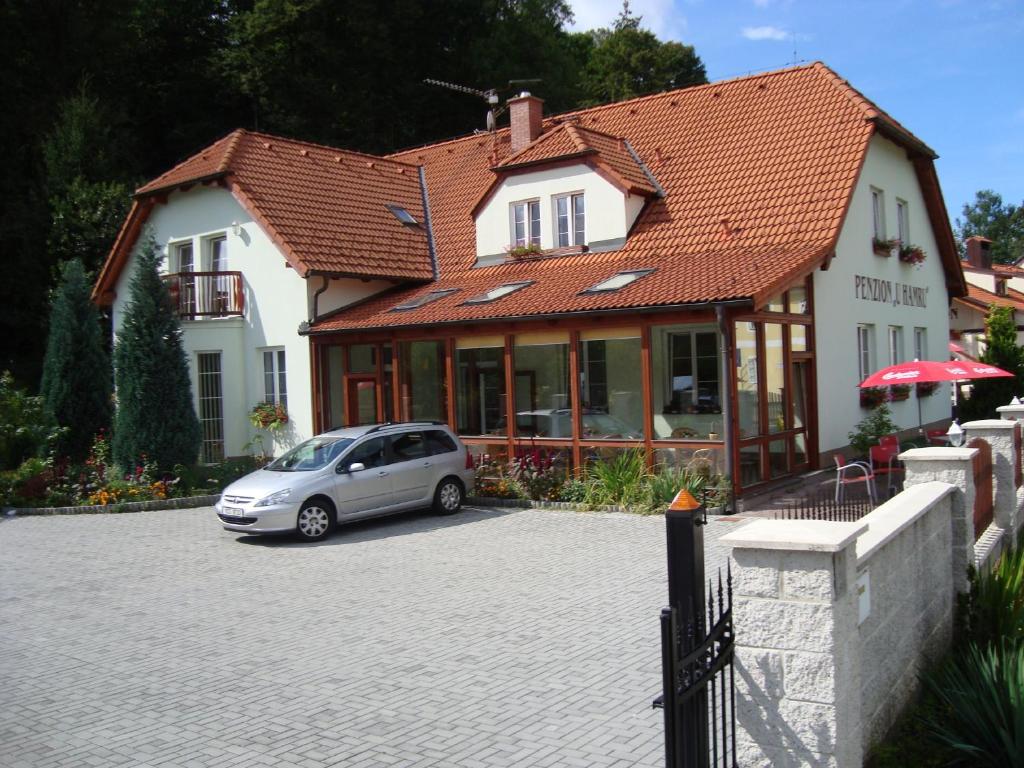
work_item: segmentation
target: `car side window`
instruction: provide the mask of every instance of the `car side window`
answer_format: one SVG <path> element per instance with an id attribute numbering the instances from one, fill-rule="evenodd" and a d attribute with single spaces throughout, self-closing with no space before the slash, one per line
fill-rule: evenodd
<path id="1" fill-rule="evenodd" d="M 350 466 L 355 463 L 361 463 L 368 469 L 383 466 L 387 463 L 384 438 L 372 438 L 356 446 L 344 460 L 345 466 Z"/>
<path id="2" fill-rule="evenodd" d="M 435 455 L 457 451 L 457 446 L 452 437 L 440 430 L 431 430 L 426 433 L 427 442 L 430 455 Z"/>
<path id="3" fill-rule="evenodd" d="M 391 448 L 395 463 L 427 457 L 428 453 L 424 434 L 420 432 L 409 432 L 391 437 Z"/>

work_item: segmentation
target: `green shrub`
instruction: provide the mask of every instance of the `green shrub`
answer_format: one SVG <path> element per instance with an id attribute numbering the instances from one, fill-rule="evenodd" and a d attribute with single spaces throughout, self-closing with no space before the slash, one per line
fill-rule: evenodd
<path id="1" fill-rule="evenodd" d="M 996 566 L 990 572 L 979 574 L 971 570 L 971 588 L 961 608 L 959 632 L 961 641 L 973 643 L 982 647 L 1007 643 L 1024 645 L 1024 548 L 1019 544 L 1003 553 Z"/>
<path id="2" fill-rule="evenodd" d="M 650 475 L 647 479 L 647 485 L 651 503 L 660 508 L 667 507 L 673 500 L 680 490 L 686 489 L 700 502 L 709 479 L 706 473 L 693 470 L 689 468 L 671 467 L 663 466 Z"/>
<path id="3" fill-rule="evenodd" d="M 52 469 L 46 460 L 38 458 L 30 458 L 25 461 L 15 470 L 0 472 L 0 506 L 31 507 L 44 505 L 48 494 L 48 488 L 53 476 Z"/>
<path id="4" fill-rule="evenodd" d="M 585 502 L 589 505 L 617 505 L 626 506 L 643 505 L 648 497 L 646 482 L 649 473 L 643 448 L 622 450 L 609 460 L 592 462 L 587 468 L 587 492 Z"/>
<path id="5" fill-rule="evenodd" d="M 61 432 L 51 427 L 44 415 L 42 398 L 35 396 L 29 396 L 26 391 L 16 387 L 12 375 L 6 371 L 0 374 L 0 470 L 13 470 L 19 468 L 26 459 L 43 455 L 49 444 L 56 440 Z"/>
<path id="6" fill-rule="evenodd" d="M 1024 645 L 1008 643 L 981 648 L 972 644 L 938 672 L 924 676 L 925 685 L 940 703 L 941 708 L 930 714 L 926 722 L 930 732 L 939 743 L 956 753 L 958 763 L 989 768 L 1024 765 Z"/>
<path id="7" fill-rule="evenodd" d="M 576 478 L 572 478 L 563 483 L 559 491 L 559 501 L 573 503 L 583 503 L 586 499 L 588 488 L 587 483 L 583 480 Z"/>
<path id="8" fill-rule="evenodd" d="M 898 428 L 892 419 L 891 412 L 887 404 L 883 403 L 875 408 L 863 419 L 856 425 L 856 429 L 847 435 L 851 445 L 859 456 L 866 457 L 871 446 L 877 445 L 880 438 L 897 432 Z"/>

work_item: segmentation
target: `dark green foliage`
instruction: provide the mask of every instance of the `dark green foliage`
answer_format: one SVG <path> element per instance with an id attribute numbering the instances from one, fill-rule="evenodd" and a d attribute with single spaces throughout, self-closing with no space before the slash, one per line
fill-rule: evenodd
<path id="1" fill-rule="evenodd" d="M 869 412 L 856 426 L 855 430 L 847 434 L 851 446 L 859 457 L 867 457 L 871 446 L 879 444 L 879 438 L 898 432 L 898 426 L 893 422 L 890 409 L 886 403 L 882 403 Z"/>
<path id="2" fill-rule="evenodd" d="M 80 462 L 88 454 L 94 436 L 102 429 L 109 428 L 111 415 L 111 370 L 96 307 L 90 300 L 90 286 L 80 260 L 73 260 L 64 265 L 60 282 L 51 307 L 49 329 L 40 390 L 46 415 L 51 422 L 65 428 L 54 446 L 56 455 Z"/>
<path id="3" fill-rule="evenodd" d="M 960 420 L 965 421 L 977 419 L 996 418 L 996 407 L 1008 404 L 1024 384 L 1024 353 L 1016 343 L 1016 329 L 1013 310 L 1008 307 L 992 307 L 986 321 L 986 349 L 981 357 L 982 361 L 994 365 L 1014 374 L 1013 378 L 984 379 L 973 382 L 971 397 L 960 405 Z"/>
<path id="4" fill-rule="evenodd" d="M 984 647 L 1008 643 L 1024 646 L 1024 547 L 1018 545 L 1004 553 L 995 568 L 979 575 L 971 568 L 971 588 L 961 608 L 958 640 Z"/>
<path id="5" fill-rule="evenodd" d="M 263 466 L 262 462 L 253 457 L 248 456 L 229 459 L 217 465 L 201 465 L 195 464 L 189 467 L 177 466 L 174 470 L 174 475 L 179 478 L 178 489 L 182 495 L 196 495 L 217 493 L 233 482 Z"/>
<path id="6" fill-rule="evenodd" d="M 1024 765 L 1024 646 L 1007 643 L 983 648 L 970 645 L 937 672 L 924 676 L 925 684 L 938 703 L 936 710 L 926 721 L 933 738 L 956 754 L 956 764 L 994 768 Z"/>
<path id="7" fill-rule="evenodd" d="M 968 237 L 979 235 L 992 240 L 991 252 L 994 263 L 1013 263 L 1024 256 L 1024 205 L 1004 204 L 1001 195 L 991 190 L 979 190 L 973 203 L 964 204 L 962 211 L 963 218 L 956 221 L 957 236 L 961 246 L 961 255 L 965 256 L 963 243 Z"/>
<path id="8" fill-rule="evenodd" d="M 136 269 L 130 285 L 131 297 L 127 305 L 114 353 L 117 406 L 113 443 L 114 461 L 123 468 L 134 467 L 146 461 L 153 461 L 160 470 L 167 471 L 179 464 L 187 466 L 196 462 L 200 444 L 200 428 L 193 406 L 188 366 L 181 339 L 181 328 L 168 292 L 157 271 L 160 255 L 154 240 L 150 237 L 135 259 Z"/>
<path id="9" fill-rule="evenodd" d="M 583 55 L 582 89 L 587 103 L 594 104 L 623 100 L 656 92 L 706 83 L 707 79 L 704 66 L 692 47 L 675 42 L 660 42 L 652 32 L 640 27 L 641 17 L 632 15 L 627 0 L 612 29 L 600 29 L 584 34 L 590 38 L 590 45 L 580 41 L 579 48 Z"/>
<path id="10" fill-rule="evenodd" d="M 24 460 L 41 455 L 56 436 L 56 432 L 50 428 L 43 414 L 42 398 L 30 396 L 23 390 L 16 387 L 11 372 L 4 371 L 0 376 L 0 470 L 10 470 L 21 465 Z"/>

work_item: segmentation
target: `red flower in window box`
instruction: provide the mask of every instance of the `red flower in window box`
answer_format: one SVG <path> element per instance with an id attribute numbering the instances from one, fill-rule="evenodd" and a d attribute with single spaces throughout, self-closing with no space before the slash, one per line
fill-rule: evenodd
<path id="1" fill-rule="evenodd" d="M 924 262 L 927 257 L 923 249 L 919 246 L 911 244 L 901 245 L 899 249 L 899 261 L 916 266 Z"/>
<path id="2" fill-rule="evenodd" d="M 911 385 L 907 384 L 898 384 L 890 387 L 890 400 L 895 402 L 898 401 L 904 401 L 910 398 Z"/>
<path id="3" fill-rule="evenodd" d="M 868 387 L 860 390 L 860 408 L 873 409 L 880 405 L 889 401 L 890 395 L 888 388 L 884 387 Z"/>

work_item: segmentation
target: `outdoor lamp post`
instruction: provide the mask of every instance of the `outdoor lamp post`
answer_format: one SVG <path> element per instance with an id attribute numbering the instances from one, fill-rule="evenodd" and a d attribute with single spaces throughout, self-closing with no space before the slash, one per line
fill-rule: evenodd
<path id="1" fill-rule="evenodd" d="M 964 432 L 963 430 L 956 420 L 953 420 L 946 434 L 949 444 L 953 447 L 959 447 L 963 444 L 964 438 Z"/>

